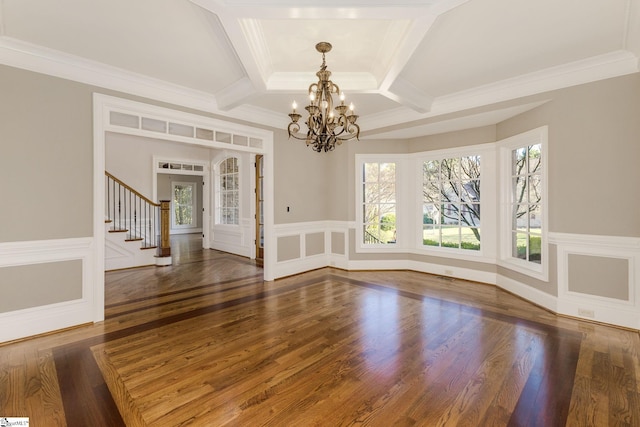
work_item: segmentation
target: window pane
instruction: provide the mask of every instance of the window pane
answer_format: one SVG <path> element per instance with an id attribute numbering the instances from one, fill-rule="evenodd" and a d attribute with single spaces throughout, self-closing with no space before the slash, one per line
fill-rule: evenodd
<path id="1" fill-rule="evenodd" d="M 460 190 L 458 184 L 458 182 L 454 181 L 446 181 L 442 183 L 442 200 L 450 202 L 459 202 L 460 200 L 459 193 L 460 195 Z"/>
<path id="2" fill-rule="evenodd" d="M 530 232 L 535 232 L 540 233 L 542 224 L 541 217 L 541 205 L 530 205 L 529 208 L 529 224 Z"/>
<path id="3" fill-rule="evenodd" d="M 467 202 L 480 202 L 480 180 L 468 180 L 461 182 L 461 200 Z"/>
<path id="4" fill-rule="evenodd" d="M 364 203 L 376 203 L 380 201 L 380 186 L 376 183 L 374 184 L 365 184 L 364 191 Z"/>
<path id="5" fill-rule="evenodd" d="M 364 226 L 364 242 L 370 244 L 377 244 L 381 243 L 379 225 L 377 224 L 368 224 Z"/>
<path id="6" fill-rule="evenodd" d="M 512 151 L 512 175 L 518 175 L 526 173 L 525 165 L 526 166 L 527 149 L 523 147 Z"/>
<path id="7" fill-rule="evenodd" d="M 527 203 L 527 187 L 526 183 L 527 181 L 525 176 L 517 176 L 512 179 L 512 203 Z"/>
<path id="8" fill-rule="evenodd" d="M 527 260 L 527 237 L 528 237 L 526 233 L 517 233 L 513 232 L 512 235 L 512 257 Z"/>
<path id="9" fill-rule="evenodd" d="M 423 231 L 423 244 L 429 246 L 440 246 L 440 229 L 432 226 L 424 226 Z"/>
<path id="10" fill-rule="evenodd" d="M 539 144 L 528 147 L 529 161 L 529 173 L 540 173 L 541 159 L 541 146 L 542 145 Z"/>
<path id="11" fill-rule="evenodd" d="M 474 203 L 476 204 L 466 204 L 462 205 L 462 209 L 460 218 L 461 220 L 461 224 L 464 224 L 477 227 L 480 226 L 480 204 Z"/>
<path id="12" fill-rule="evenodd" d="M 460 228 L 457 226 L 443 226 L 441 231 L 442 235 L 442 247 L 459 248 L 460 246 Z"/>
<path id="13" fill-rule="evenodd" d="M 528 223 L 528 215 L 527 217 L 528 209 L 528 205 L 514 205 L 513 217 L 512 230 L 527 231 Z"/>
<path id="14" fill-rule="evenodd" d="M 423 207 L 423 224 L 433 224 L 438 223 L 438 218 L 439 216 L 437 206 L 432 204 L 425 204 Z"/>
<path id="15" fill-rule="evenodd" d="M 424 202 L 432 202 L 436 203 L 440 201 L 441 194 L 440 185 L 439 181 L 429 181 L 424 185 L 423 190 Z"/>
<path id="16" fill-rule="evenodd" d="M 541 250 L 541 236 L 533 234 L 529 236 L 529 261 L 540 264 L 542 255 Z"/>
<path id="17" fill-rule="evenodd" d="M 542 197 L 542 192 L 541 175 L 530 175 L 528 180 L 529 200 L 530 203 L 539 203 Z"/>
<path id="18" fill-rule="evenodd" d="M 480 241 L 479 237 L 480 235 L 480 231 L 478 228 L 468 227 L 461 227 L 461 247 L 464 249 L 476 250 L 480 250 Z"/>
<path id="19" fill-rule="evenodd" d="M 460 161 L 460 173 L 461 179 L 471 179 L 480 177 L 480 156 L 469 156 L 465 157 L 462 157 Z"/>
<path id="20" fill-rule="evenodd" d="M 423 179 L 426 183 L 426 181 L 438 181 L 440 173 L 439 172 L 439 163 L 436 159 L 431 161 L 423 162 Z"/>
<path id="21" fill-rule="evenodd" d="M 441 204 L 441 223 L 449 225 L 459 225 L 459 205 L 455 204 Z"/>
<path id="22" fill-rule="evenodd" d="M 376 163 L 365 163 L 364 166 L 364 182 L 378 182 L 378 164 Z"/>

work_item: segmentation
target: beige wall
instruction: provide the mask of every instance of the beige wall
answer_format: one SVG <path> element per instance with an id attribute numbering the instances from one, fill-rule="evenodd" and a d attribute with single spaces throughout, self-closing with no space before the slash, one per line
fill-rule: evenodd
<path id="1" fill-rule="evenodd" d="M 461 147 L 471 145 L 487 143 L 496 141 L 496 125 L 491 125 L 478 128 L 469 129 L 453 132 L 426 136 L 418 138 L 409 139 L 409 152 L 413 153 Z"/>
<path id="2" fill-rule="evenodd" d="M 72 260 L 71 261 L 53 262 L 0 268 L 0 288 L 1 292 L 0 303 L 0 313 L 3 313 L 45 305 L 70 301 L 82 298 L 82 260 Z"/>
<path id="3" fill-rule="evenodd" d="M 64 80 L 0 65 L 0 197 L 3 202 L 0 211 L 0 242 L 8 242 L 85 237 L 93 235 L 92 197 L 93 178 L 92 90 L 88 86 Z"/>
<path id="4" fill-rule="evenodd" d="M 629 301 L 629 260 L 625 259 L 605 257 L 590 256 L 575 254 L 569 254 L 568 259 L 568 290 L 574 292 L 617 299 L 624 301 Z"/>
<path id="5" fill-rule="evenodd" d="M 288 139 L 286 131 L 275 131 L 274 140 L 274 210 L 275 223 L 279 224 L 326 220 L 328 215 L 328 192 L 333 191 L 327 171 L 329 163 L 336 152 L 326 153 L 318 153 L 306 146 L 305 142 L 294 139 Z"/>
<path id="6" fill-rule="evenodd" d="M 497 137 L 501 139 L 544 125 L 549 125 L 549 230 L 556 232 L 603 235 L 640 237 L 640 200 L 638 187 L 640 179 L 640 73 L 573 87 L 541 95 L 540 98 L 551 98 L 550 102 L 497 125 Z"/>

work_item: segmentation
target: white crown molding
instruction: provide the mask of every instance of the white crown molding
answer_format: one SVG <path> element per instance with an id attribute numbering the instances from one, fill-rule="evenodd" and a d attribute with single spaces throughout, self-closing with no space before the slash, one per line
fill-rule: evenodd
<path id="1" fill-rule="evenodd" d="M 399 76 L 390 86 L 387 92 L 382 93 L 399 103 L 420 113 L 428 113 L 430 110 L 434 100 L 432 96 L 426 94 L 404 79 Z"/>
<path id="2" fill-rule="evenodd" d="M 158 80 L 93 61 L 6 37 L 0 37 L 0 64 L 27 70 L 138 96 L 217 114 L 229 118 L 244 120 L 270 127 L 286 127 L 289 121 L 279 115 L 257 107 L 241 106 L 228 111 L 221 110 L 218 106 L 215 97 L 211 94 Z M 247 93 L 246 87 L 239 86 L 232 89 Z M 232 94 L 222 94 L 232 99 Z"/>
<path id="3" fill-rule="evenodd" d="M 271 56 L 265 39 L 263 30 L 260 21 L 256 19 L 241 19 L 237 22 L 244 35 L 250 50 L 251 50 L 253 60 L 262 78 L 263 83 L 267 81 L 269 77 L 274 71 L 273 66 L 270 60 Z"/>
<path id="4" fill-rule="evenodd" d="M 216 98 L 218 106 L 222 111 L 228 111 L 241 105 L 257 95 L 257 92 L 251 80 L 245 77 L 244 77 L 217 93 Z"/>
<path id="5" fill-rule="evenodd" d="M 620 50 L 596 56 L 508 79 L 492 84 L 486 85 L 437 98 L 434 102 L 432 110 L 435 114 L 441 114 L 518 98 L 544 92 L 638 72 L 638 58 L 629 51 Z"/>
<path id="6" fill-rule="evenodd" d="M 633 73 L 640 71 L 640 64 L 637 57 L 631 52 L 621 50 L 527 74 L 492 84 L 483 86 L 434 99 L 430 112 L 422 113 L 403 107 L 377 114 L 368 116 L 360 119 L 359 123 L 362 129 L 368 132 L 441 115 L 519 98 L 549 91 Z M 392 129 L 385 133 L 388 138 L 397 137 Z"/>
<path id="7" fill-rule="evenodd" d="M 206 111 L 215 111 L 217 107 L 213 95 L 208 93 L 191 89 L 101 63 L 40 46 L 7 37 L 0 37 L 0 63 L 14 67 L 110 89 L 116 90 L 153 99 L 161 100 Z"/>

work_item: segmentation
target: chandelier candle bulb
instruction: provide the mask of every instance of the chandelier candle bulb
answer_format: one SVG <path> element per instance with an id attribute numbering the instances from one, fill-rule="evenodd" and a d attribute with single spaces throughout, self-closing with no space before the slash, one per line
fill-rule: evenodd
<path id="1" fill-rule="evenodd" d="M 293 113 L 296 113 L 297 104 L 296 101 L 293 101 L 292 105 Z"/>
<path id="2" fill-rule="evenodd" d="M 298 140 L 302 140 L 316 152 L 326 152 L 334 150 L 335 146 L 352 139 L 359 139 L 360 128 L 356 123 L 358 116 L 353 113 L 353 103 L 349 104 L 349 113 L 345 104 L 345 94 L 340 90 L 339 86 L 330 80 L 331 74 L 326 65 L 325 54 L 333 48 L 329 42 L 321 42 L 316 45 L 316 50 L 322 54 L 322 64 L 320 69 L 316 74 L 319 82 L 310 84 L 308 91 L 310 104 L 305 108 L 309 115 L 305 122 L 308 128 L 306 136 L 299 134 L 301 127 L 299 120 L 302 116 L 296 113 L 296 105 L 294 100 L 293 112 L 289 114 L 291 121 L 288 126 L 288 132 L 289 138 L 293 137 Z M 333 94 L 338 95 L 341 103 L 334 108 Z"/>

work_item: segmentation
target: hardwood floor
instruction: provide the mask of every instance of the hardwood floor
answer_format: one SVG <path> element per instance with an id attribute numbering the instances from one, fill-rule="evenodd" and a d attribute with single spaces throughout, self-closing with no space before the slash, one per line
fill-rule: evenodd
<path id="1" fill-rule="evenodd" d="M 249 260 L 217 251 L 199 249 L 199 241 L 179 236 L 173 243 L 174 265 L 109 272 L 106 276 L 106 320 L 102 323 L 0 346 L 0 416 L 28 416 L 32 426 L 226 426 L 447 426 L 640 426 L 640 344 L 639 333 L 555 316 L 492 286 L 404 271 L 350 272 L 327 268 L 271 282 L 262 282 L 262 270 Z"/>

